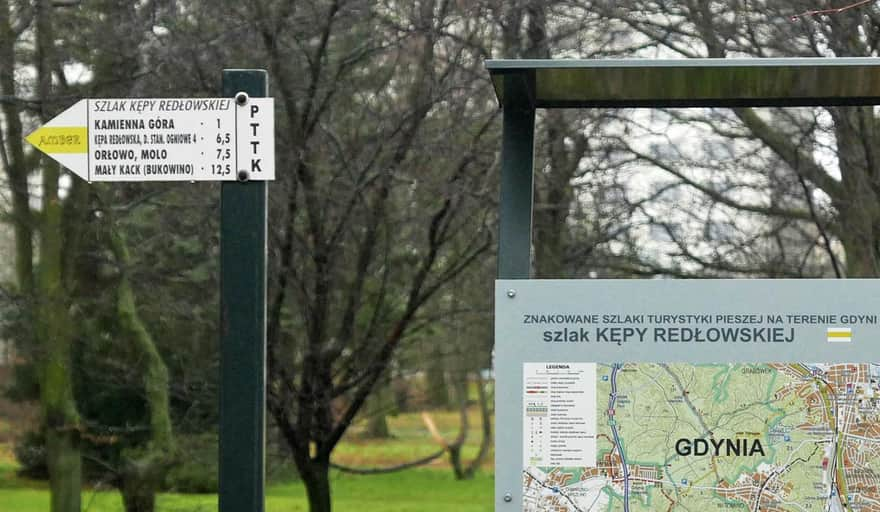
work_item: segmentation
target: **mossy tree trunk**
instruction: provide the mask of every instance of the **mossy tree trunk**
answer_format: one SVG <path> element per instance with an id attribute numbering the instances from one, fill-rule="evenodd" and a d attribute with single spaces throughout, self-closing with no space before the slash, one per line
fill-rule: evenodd
<path id="1" fill-rule="evenodd" d="M 47 459 L 52 493 L 51 512 L 80 512 L 81 464 L 79 442 L 79 417 L 74 400 L 71 362 L 73 334 L 67 295 L 62 282 L 61 229 L 61 207 L 58 196 L 59 166 L 53 162 L 48 162 L 43 173 L 43 221 L 40 233 L 40 258 L 37 277 L 37 319 L 36 331 L 40 357 L 39 370 L 39 386 L 43 417 L 47 430 Z"/>
<path id="2" fill-rule="evenodd" d="M 39 260 L 36 283 L 36 341 L 40 356 L 38 360 L 41 409 L 47 432 L 47 460 L 50 482 L 52 512 L 80 512 L 81 506 L 80 490 L 81 484 L 80 421 L 74 398 L 71 362 L 73 335 L 73 324 L 70 317 L 69 298 L 64 282 L 62 249 L 64 238 L 61 201 L 58 194 L 60 165 L 44 157 L 42 177 L 42 206 L 39 242 Z M 36 39 L 36 62 L 39 97 L 43 99 L 41 106 L 41 118 L 45 123 L 52 115 L 47 106 L 51 94 L 54 36 L 50 0 L 38 0 L 35 5 Z"/>
<path id="3" fill-rule="evenodd" d="M 73 331 L 69 310 L 69 302 L 62 282 L 61 231 L 61 207 L 58 196 L 58 186 L 59 166 L 53 162 L 46 164 L 43 174 L 43 221 L 40 233 L 40 259 L 37 278 L 37 299 L 36 332 L 40 356 L 39 371 L 40 396 L 43 417 L 47 430 L 47 458 L 50 480 L 52 512 L 80 512 L 81 463 L 79 441 L 80 423 L 73 393 L 73 384 L 71 363 Z"/>
<path id="4" fill-rule="evenodd" d="M 175 445 L 170 414 L 168 389 L 169 385 L 169 376 L 167 368 L 159 353 L 152 337 L 139 316 L 132 287 L 128 277 L 130 258 L 124 237 L 111 224 L 109 228 L 113 254 L 121 270 L 117 291 L 117 320 L 121 336 L 136 349 L 137 359 L 140 363 L 140 372 L 150 416 L 150 439 L 145 447 L 130 450 L 126 452 L 122 470 L 122 483 L 121 490 L 126 512 L 153 512 L 155 508 L 155 498 L 164 473 L 175 460 Z"/>

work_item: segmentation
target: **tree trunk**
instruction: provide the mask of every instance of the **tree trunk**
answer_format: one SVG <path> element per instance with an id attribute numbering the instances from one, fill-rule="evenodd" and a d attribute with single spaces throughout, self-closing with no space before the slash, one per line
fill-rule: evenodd
<path id="1" fill-rule="evenodd" d="M 880 172 L 873 149 L 875 137 L 873 128 L 874 122 L 873 110 L 847 108 L 831 109 L 837 143 L 837 152 L 841 175 L 842 192 L 833 203 L 838 212 L 839 236 L 845 252 L 847 278 L 858 278 L 877 277 L 880 273 L 878 258 L 877 228 L 880 217 L 880 207 L 875 176 Z"/>
<path id="2" fill-rule="evenodd" d="M 583 138 L 576 135 L 576 127 L 570 124 L 562 111 L 548 111 L 544 121 L 547 133 L 547 163 L 544 172 L 536 173 L 534 224 L 535 274 L 537 278 L 568 278 L 566 267 L 566 252 L 569 245 L 569 219 L 573 197 L 571 182 L 584 151 Z M 569 137 L 578 141 L 572 149 L 568 149 L 565 142 Z"/>
<path id="3" fill-rule="evenodd" d="M 573 122 L 571 116 L 558 109 L 547 111 L 543 118 L 547 136 L 546 165 L 537 164 L 535 175 L 533 226 L 534 270 L 536 278 L 562 278 L 569 277 L 566 267 L 566 252 L 570 243 L 568 221 L 574 196 L 571 181 L 578 170 L 579 163 L 587 149 L 586 138 L 578 132 L 577 123 Z M 548 59 L 552 57 L 548 35 L 547 4 L 539 0 L 531 0 L 525 4 L 528 15 L 526 23 L 527 45 L 523 52 L 526 58 Z"/>
<path id="4" fill-rule="evenodd" d="M 20 292 L 25 296 L 33 291 L 33 221 L 29 204 L 30 200 L 27 181 L 28 170 L 23 147 L 23 130 L 18 107 L 14 101 L 4 101 L 0 107 L 3 111 L 6 132 L 5 136 L 9 157 L 6 173 L 12 200 L 12 217 L 15 236 L 15 263 L 17 284 Z M 16 69 L 15 50 L 16 35 L 11 25 L 9 6 L 7 2 L 0 2 L 0 69 L 11 70 Z M 0 94 L 10 97 L 16 96 L 15 74 L 11 72 L 0 73 Z"/>
<path id="5" fill-rule="evenodd" d="M 462 445 L 450 445 L 448 448 L 450 463 L 453 469 L 454 476 L 456 480 L 463 480 L 467 479 L 461 457 L 461 453 Z"/>
<path id="6" fill-rule="evenodd" d="M 411 408 L 410 405 L 409 384 L 405 378 L 402 375 L 398 374 L 392 378 L 391 386 L 395 410 L 399 413 L 410 412 Z"/>
<path id="7" fill-rule="evenodd" d="M 312 459 L 308 468 L 300 468 L 300 473 L 306 488 L 310 512 L 331 512 L 331 495 L 329 477 L 329 461 L 317 461 Z"/>
<path id="8" fill-rule="evenodd" d="M 373 439 L 386 439 L 391 437 L 386 415 L 384 411 L 379 411 L 370 413 L 368 423 L 366 434 L 367 437 Z"/>
<path id="9" fill-rule="evenodd" d="M 79 419 L 73 395 L 71 368 L 72 328 L 61 277 L 61 254 L 60 207 L 57 196 L 58 165 L 50 162 L 44 172 L 44 220 L 40 245 L 41 259 L 38 279 L 39 299 L 37 330 L 40 349 L 44 355 L 40 364 L 40 394 L 44 418 L 47 428 L 47 453 L 50 484 L 52 491 L 52 512 L 80 512 L 80 450 L 78 440 Z"/>
<path id="10" fill-rule="evenodd" d="M 427 388 L 426 392 L 428 405 L 445 409 L 451 407 L 451 401 L 449 391 L 446 382 L 446 368 L 445 359 L 447 355 L 443 354 L 442 344 L 435 342 L 429 352 L 429 356 L 428 367 L 426 373 L 426 382 Z"/>
<path id="11" fill-rule="evenodd" d="M 81 464 L 80 449 L 78 445 L 78 434 L 75 430 L 48 428 L 47 433 L 46 444 L 47 463 L 50 476 L 51 512 L 79 512 L 81 508 L 80 486 L 81 478 Z"/>
<path id="12" fill-rule="evenodd" d="M 457 369 L 450 374 L 450 391 L 455 404 L 457 404 L 460 409 L 462 407 L 467 408 L 469 401 L 469 392 L 468 371 L 465 369 Z"/>
<path id="13" fill-rule="evenodd" d="M 156 476 L 138 474 L 138 472 L 134 472 L 124 477 L 121 490 L 125 512 L 154 512 L 155 508 L 156 495 L 158 484 Z"/>
<path id="14" fill-rule="evenodd" d="M 79 441 L 79 417 L 73 394 L 72 361 L 73 324 L 70 317 L 69 303 L 63 281 L 62 234 L 61 201 L 58 194 L 60 166 L 44 156 L 42 179 L 43 194 L 39 252 L 40 261 L 37 279 L 37 343 L 41 352 L 39 388 L 43 416 L 47 429 L 47 456 L 50 482 L 52 512 L 81 512 L 81 459 Z M 51 95 L 52 50 L 54 39 L 51 16 L 51 3 L 47 0 L 41 0 L 36 3 L 36 61 L 39 97 L 44 100 L 41 104 L 41 119 L 45 122 L 51 117 L 47 102 Z"/>
<path id="15" fill-rule="evenodd" d="M 365 433 L 366 437 L 374 439 L 386 439 L 391 437 L 390 431 L 387 420 L 387 414 L 392 407 L 388 391 L 388 386 L 383 383 L 378 384 L 368 401 L 366 412 L 368 420 L 366 431 Z"/>
<path id="16" fill-rule="evenodd" d="M 877 243 L 873 237 L 866 233 L 871 228 L 867 228 L 861 232 L 855 230 L 845 233 L 841 237 L 841 241 L 844 248 L 844 252 L 846 261 L 846 277 L 851 278 L 868 278 L 877 277 L 880 272 L 878 268 L 876 245 Z"/>
<path id="17" fill-rule="evenodd" d="M 150 414 L 150 439 L 146 447 L 126 453 L 128 467 L 123 478 L 122 493 L 126 512 L 154 512 L 156 494 L 162 474 L 176 459 L 168 392 L 169 380 L 168 371 L 151 335 L 140 318 L 128 274 L 130 256 L 124 236 L 111 225 L 110 230 L 112 250 L 117 262 L 122 270 L 117 289 L 117 319 L 120 331 L 127 343 L 136 347 L 139 353 L 141 366 L 139 370 L 143 378 L 143 384 Z"/>

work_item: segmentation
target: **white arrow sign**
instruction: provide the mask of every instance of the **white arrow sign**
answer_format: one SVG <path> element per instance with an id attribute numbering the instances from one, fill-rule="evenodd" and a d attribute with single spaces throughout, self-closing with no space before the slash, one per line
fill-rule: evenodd
<path id="1" fill-rule="evenodd" d="M 26 137 L 27 141 L 87 181 L 173 181 L 274 180 L 274 102 L 272 98 L 249 98 L 242 95 L 239 101 L 233 98 L 145 99 L 91 99 L 81 100 Z"/>

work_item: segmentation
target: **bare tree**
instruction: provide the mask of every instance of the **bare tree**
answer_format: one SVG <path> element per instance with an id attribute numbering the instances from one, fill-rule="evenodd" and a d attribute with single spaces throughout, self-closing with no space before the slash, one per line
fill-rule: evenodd
<path id="1" fill-rule="evenodd" d="M 280 167 L 290 169 L 273 192 L 275 261 L 271 276 L 268 315 L 269 412 L 290 449 L 307 490 L 311 511 L 330 510 L 329 457 L 407 337 L 408 330 L 429 299 L 487 252 L 491 244 L 487 199 L 495 111 L 477 49 L 466 42 L 479 36 L 483 28 L 466 9 L 446 2 L 424 2 L 412 6 L 356 1 L 324 3 L 300 10 L 287 3 L 255 2 L 255 26 L 274 81 L 274 94 L 283 111 Z"/>

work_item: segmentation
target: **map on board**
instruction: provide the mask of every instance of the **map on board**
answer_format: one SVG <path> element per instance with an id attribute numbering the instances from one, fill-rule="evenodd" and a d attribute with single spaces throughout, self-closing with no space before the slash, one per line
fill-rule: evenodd
<path id="1" fill-rule="evenodd" d="M 838 364 L 788 363 L 773 364 L 553 363 L 524 363 L 523 411 L 524 433 L 523 509 L 528 512 L 647 511 L 684 511 L 701 512 L 717 510 L 839 512 L 880 511 L 880 365 L 868 363 Z"/>

